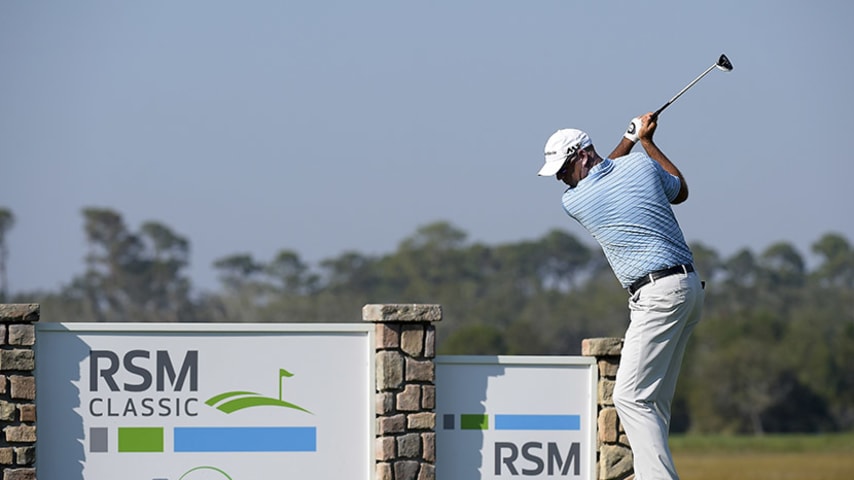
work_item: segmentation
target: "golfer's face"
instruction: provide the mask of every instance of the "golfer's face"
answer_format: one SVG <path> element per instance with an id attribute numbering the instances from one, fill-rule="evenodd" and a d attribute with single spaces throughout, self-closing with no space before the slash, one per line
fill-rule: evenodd
<path id="1" fill-rule="evenodd" d="M 561 181 L 569 186 L 573 187 L 575 186 L 571 183 L 572 169 L 574 162 L 578 155 L 573 155 L 566 160 L 561 168 L 555 176 L 557 180 Z"/>

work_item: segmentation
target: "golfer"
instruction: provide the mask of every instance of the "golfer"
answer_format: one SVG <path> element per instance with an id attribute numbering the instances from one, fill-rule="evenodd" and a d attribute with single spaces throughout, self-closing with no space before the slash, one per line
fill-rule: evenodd
<path id="1" fill-rule="evenodd" d="M 562 197 L 564 211 L 590 232 L 600 244 L 615 275 L 629 294 L 630 323 L 626 332 L 613 397 L 618 414 L 633 450 L 635 478 L 639 480 L 678 479 L 668 444 L 672 400 L 688 338 L 700 318 L 704 299 L 703 286 L 694 269 L 692 253 L 687 245 L 670 205 L 684 202 L 688 196 L 688 188 L 681 172 L 655 144 L 652 137 L 658 125 L 651 112 L 635 119 L 624 137 L 607 159 L 600 158 L 586 132 L 573 129 L 560 129 L 548 139 L 545 148 L 545 163 L 538 174 L 542 176 L 554 176 L 568 186 Z M 638 139 L 646 153 L 631 152 Z"/>

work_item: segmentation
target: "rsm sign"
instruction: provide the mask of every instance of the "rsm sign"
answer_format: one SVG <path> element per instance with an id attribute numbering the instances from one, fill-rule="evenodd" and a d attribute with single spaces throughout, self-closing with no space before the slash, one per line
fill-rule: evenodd
<path id="1" fill-rule="evenodd" d="M 139 417 L 198 416 L 198 395 L 181 395 L 181 391 L 192 394 L 198 391 L 199 350 L 187 350 L 183 352 L 171 352 L 167 350 L 152 350 L 136 349 L 122 353 L 111 350 L 90 350 L 88 357 L 88 392 L 101 393 L 90 396 L 88 412 L 91 417 Z M 146 396 L 130 395 L 113 395 L 119 392 L 136 393 L 146 392 Z M 116 380 L 123 377 L 127 380 Z"/>
<path id="2" fill-rule="evenodd" d="M 437 360 L 437 459 L 437 478 L 514 479 L 518 478 L 595 479 L 597 369 L 593 357 L 471 356 L 439 356 Z"/>
<path id="3" fill-rule="evenodd" d="M 170 324 L 43 324 L 38 325 L 36 359 L 38 426 L 37 469 L 40 480 L 94 480 L 119 478 L 129 480 L 251 480 L 263 478 L 305 478 L 338 480 L 342 470 L 351 478 L 367 480 L 373 473 L 373 334 L 369 324 L 276 324 L 272 325 Z"/>

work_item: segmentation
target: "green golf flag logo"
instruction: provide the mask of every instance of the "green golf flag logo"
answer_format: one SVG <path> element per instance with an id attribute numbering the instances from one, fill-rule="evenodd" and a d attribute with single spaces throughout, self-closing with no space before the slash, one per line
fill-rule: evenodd
<path id="1" fill-rule="evenodd" d="M 311 414 L 314 414 L 308 410 L 290 402 L 285 401 L 283 397 L 283 379 L 288 378 L 293 376 L 293 374 L 284 369 L 280 368 L 278 380 L 278 398 L 268 397 L 262 395 L 256 392 L 246 391 L 232 391 L 219 394 L 212 397 L 204 403 L 227 414 L 248 408 L 263 406 L 273 406 L 298 410 Z"/>

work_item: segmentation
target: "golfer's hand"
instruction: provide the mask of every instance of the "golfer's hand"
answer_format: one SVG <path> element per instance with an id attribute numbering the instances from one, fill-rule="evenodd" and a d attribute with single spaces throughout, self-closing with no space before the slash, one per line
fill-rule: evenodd
<path id="1" fill-rule="evenodd" d="M 653 113 L 649 112 L 639 117 L 641 124 L 640 128 L 638 130 L 637 135 L 639 139 L 644 140 L 652 141 L 654 133 L 657 127 L 657 119 L 652 118 Z"/>

